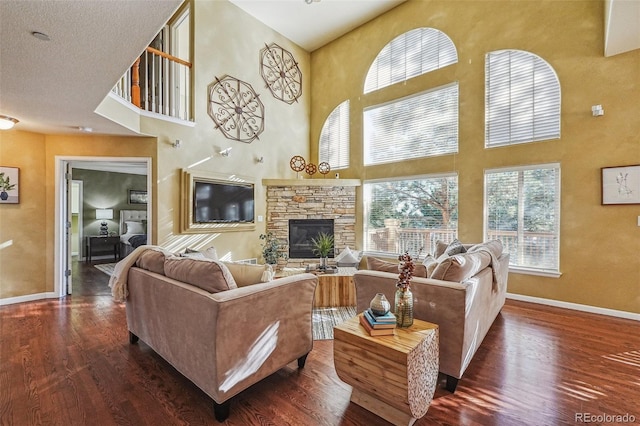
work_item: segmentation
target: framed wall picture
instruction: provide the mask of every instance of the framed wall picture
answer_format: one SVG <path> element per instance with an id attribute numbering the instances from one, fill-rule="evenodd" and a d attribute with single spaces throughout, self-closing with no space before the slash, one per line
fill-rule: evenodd
<path id="1" fill-rule="evenodd" d="M 0 167 L 0 204 L 15 204 L 19 203 L 19 168 L 13 167 Z"/>
<path id="2" fill-rule="evenodd" d="M 129 204 L 147 204 L 148 200 L 148 195 L 146 190 L 129 190 L 128 193 L 129 196 L 128 199 Z"/>
<path id="3" fill-rule="evenodd" d="M 602 205 L 608 205 L 635 204 L 640 204 L 640 165 L 628 165 L 630 166 L 608 167 L 602 168 Z"/>

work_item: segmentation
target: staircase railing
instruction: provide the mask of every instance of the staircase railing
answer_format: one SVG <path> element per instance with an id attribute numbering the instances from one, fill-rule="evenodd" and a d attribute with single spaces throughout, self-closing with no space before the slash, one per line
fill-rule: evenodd
<path id="1" fill-rule="evenodd" d="M 185 120 L 191 120 L 191 102 L 190 98 L 191 86 L 191 63 L 151 47 L 147 47 L 145 51 L 118 81 L 112 90 L 115 94 L 139 108 L 148 111 Z"/>

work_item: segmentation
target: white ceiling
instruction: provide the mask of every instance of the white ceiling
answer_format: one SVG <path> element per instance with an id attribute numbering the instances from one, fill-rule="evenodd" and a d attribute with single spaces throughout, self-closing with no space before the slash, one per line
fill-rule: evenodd
<path id="1" fill-rule="evenodd" d="M 0 113 L 19 119 L 16 129 L 45 133 L 79 133 L 78 126 L 92 127 L 97 134 L 133 134 L 125 128 L 95 114 L 94 110 L 181 4 L 181 0 L 116 0 L 102 1 L 44 0 L 22 1 L 0 0 L 0 104 Z M 50 36 L 50 41 L 42 41 L 31 35 L 34 30 Z"/>
<path id="2" fill-rule="evenodd" d="M 52 134 L 79 133 L 78 126 L 92 127 L 97 134 L 133 135 L 131 131 L 93 112 L 134 60 L 144 49 L 179 6 L 182 0 L 96 0 L 88 1 L 66 0 L 0 0 L 0 115 L 9 115 L 20 120 L 15 129 Z M 302 0 L 229 0 L 310 52 L 404 1 L 400 0 L 320 0 L 307 4 Z M 606 0 L 606 18 L 605 44 L 607 56 L 640 48 L 640 0 Z M 34 30 L 50 35 L 50 41 L 42 41 L 30 35 Z"/>
<path id="3" fill-rule="evenodd" d="M 310 52 L 334 40 L 344 34 L 397 6 L 407 0 L 312 0 L 309 4 L 303 0 L 228 0 L 248 13 L 305 49 Z"/>

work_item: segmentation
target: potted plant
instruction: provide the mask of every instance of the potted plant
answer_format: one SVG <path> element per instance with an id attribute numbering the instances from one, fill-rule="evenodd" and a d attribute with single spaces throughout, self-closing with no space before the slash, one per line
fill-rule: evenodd
<path id="1" fill-rule="evenodd" d="M 279 241 L 276 237 L 272 232 L 268 232 L 265 234 L 260 234 L 259 238 L 264 241 L 262 245 L 262 255 L 264 260 L 266 264 L 272 265 L 276 265 L 278 263 L 278 259 L 281 258 L 286 259 L 287 255 L 281 251 L 282 246 Z"/>
<path id="2" fill-rule="evenodd" d="M 10 183 L 10 175 L 5 178 L 5 174 L 4 172 L 0 172 L 0 199 L 4 201 L 8 200 L 8 191 L 9 191 L 15 188 L 16 184 L 14 184 Z"/>
<path id="3" fill-rule="evenodd" d="M 320 257 L 320 269 L 326 269 L 327 263 L 327 258 L 329 254 L 333 249 L 334 245 L 334 236 L 321 232 L 316 237 L 311 239 L 313 246 L 313 252 Z"/>

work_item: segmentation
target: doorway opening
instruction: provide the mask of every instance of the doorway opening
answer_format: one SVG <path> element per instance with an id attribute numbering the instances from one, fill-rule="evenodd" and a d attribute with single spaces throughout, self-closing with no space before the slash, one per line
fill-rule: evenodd
<path id="1" fill-rule="evenodd" d="M 56 211 L 55 244 L 57 248 L 54 261 L 55 267 L 54 291 L 60 297 L 75 293 L 86 295 L 108 294 L 109 265 L 120 260 L 120 212 L 137 210 L 146 216 L 145 226 L 152 230 L 151 197 L 151 158 L 145 157 L 56 157 Z M 151 235 L 147 234 L 147 243 L 151 242 Z M 97 269 L 95 265 L 102 265 L 106 268 Z"/>

